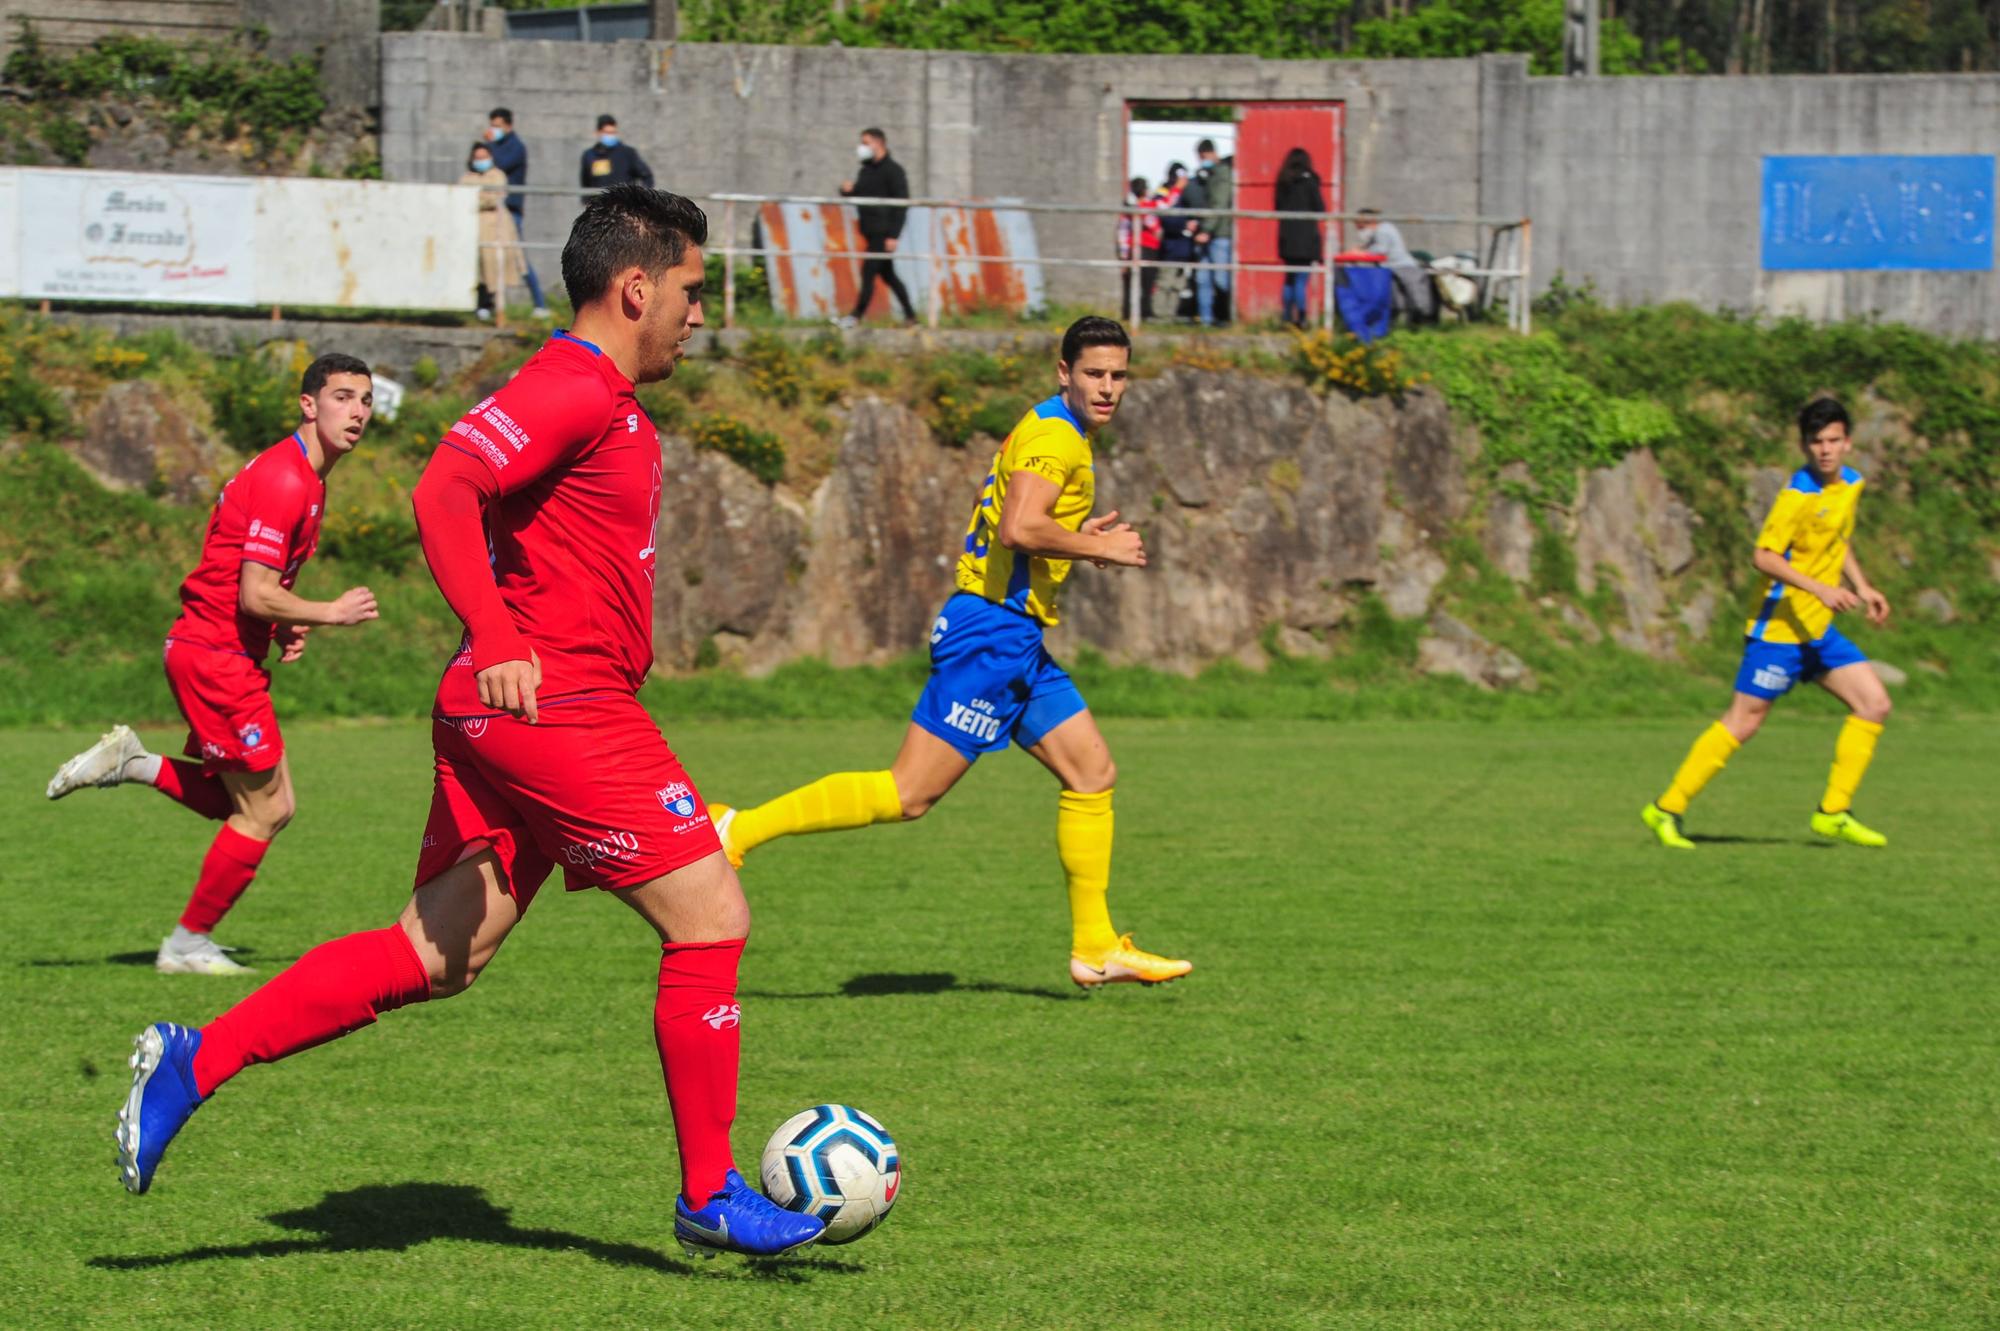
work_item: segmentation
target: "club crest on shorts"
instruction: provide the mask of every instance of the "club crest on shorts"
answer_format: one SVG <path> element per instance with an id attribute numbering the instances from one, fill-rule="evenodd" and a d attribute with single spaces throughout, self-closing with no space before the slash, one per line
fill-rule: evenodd
<path id="1" fill-rule="evenodd" d="M 691 817 L 695 811 L 696 803 L 692 789 L 685 783 L 675 782 L 656 790 L 656 796 L 664 809 L 678 817 Z"/>
<path id="2" fill-rule="evenodd" d="M 239 739 L 246 749 L 255 749 L 261 747 L 263 742 L 263 733 L 260 724 L 253 721 L 244 724 L 238 728 Z"/>

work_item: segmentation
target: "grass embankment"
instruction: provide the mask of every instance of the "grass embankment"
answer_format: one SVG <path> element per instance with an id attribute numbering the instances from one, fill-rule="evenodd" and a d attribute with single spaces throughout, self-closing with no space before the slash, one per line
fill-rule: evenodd
<path id="1" fill-rule="evenodd" d="M 1803 395 L 1832 389 L 1856 404 L 1868 492 L 1858 548 L 1901 612 L 1888 630 L 1865 632 L 1866 649 L 1912 673 L 1900 702 L 1956 710 L 2000 709 L 2000 649 L 1989 631 L 2000 601 L 1988 564 L 2000 549 L 2000 463 L 1986 442 L 2000 437 L 2000 350 L 1891 327 L 1753 323 L 1678 309 L 1611 312 L 1582 301 L 1550 314 L 1532 339 L 1481 327 L 1402 334 L 1378 352 L 1307 344 L 1295 363 L 1235 355 L 1200 339 L 1161 338 L 1141 344 L 1141 374 L 1176 364 L 1305 379 L 1326 391 L 1389 394 L 1422 373 L 1484 434 L 1474 484 L 1529 497 L 1541 529 L 1532 585 L 1520 589 L 1493 570 L 1477 540 L 1481 506 L 1447 541 L 1446 605 L 1529 662 L 1543 684 L 1535 695 L 1496 695 L 1414 673 L 1418 625 L 1394 622 L 1369 602 L 1329 642 L 1330 660 L 1277 658 L 1261 673 L 1223 662 L 1194 679 L 1108 665 L 1084 652 L 1074 665 L 1096 708 L 1107 715 L 1261 717 L 1634 715 L 1714 707 L 1734 667 L 1742 608 L 1756 595 L 1747 560 L 1746 468 L 1796 465 L 1790 418 Z M 171 717 L 156 652 L 205 522 L 202 510 L 101 489 L 61 451 L 111 382 L 146 378 L 242 458 L 291 428 L 302 346 L 215 359 L 161 334 L 120 341 L 11 312 L 0 318 L 0 725 Z M 912 404 L 944 447 L 988 447 L 1047 386 L 1040 356 L 960 349 L 912 354 L 764 335 L 729 356 L 699 359 L 642 395 L 658 422 L 803 495 L 833 466 L 842 405 L 870 393 Z M 420 362 L 399 421 L 376 423 L 363 448 L 334 474 L 322 551 L 303 578 L 310 596 L 365 581 L 382 597 L 385 619 L 358 631 L 318 633 L 306 661 L 279 674 L 285 716 L 418 715 L 457 630 L 422 569 L 406 495 L 438 436 L 464 406 L 503 381 L 532 344 L 499 340 L 480 364 L 449 382 Z M 1570 608 L 1601 626 L 1622 622 L 1616 591 L 1581 595 L 1561 531 L 1580 470 L 1648 445 L 1701 518 L 1691 581 L 1718 593 L 1712 629 L 1680 662 L 1658 662 L 1584 637 L 1561 617 Z M 756 681 L 713 670 L 650 685 L 656 705 L 683 715 L 857 718 L 900 715 L 924 669 L 917 655 L 888 668 L 834 672 L 806 661 Z M 1941 625 L 1916 612 L 1915 593 L 1934 586 L 1953 599 L 1959 622 Z"/>

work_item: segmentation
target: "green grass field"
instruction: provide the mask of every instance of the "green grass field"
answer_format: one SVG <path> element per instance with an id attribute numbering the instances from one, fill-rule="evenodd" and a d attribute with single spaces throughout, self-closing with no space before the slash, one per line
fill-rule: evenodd
<path id="1" fill-rule="evenodd" d="M 849 1101 L 881 1117 L 905 1149 L 908 1184 L 886 1227 L 855 1245 L 775 1264 L 689 1263 L 670 1240 L 673 1149 L 649 1024 L 657 950 L 640 921 L 605 899 L 550 889 L 474 991 L 236 1080 L 194 1119 L 143 1200 L 119 1190 L 110 1135 L 131 1035 L 148 1019 L 206 1020 L 250 985 L 150 971 L 207 840 L 206 825 L 149 791 L 89 791 L 48 807 L 42 782 L 90 733 L 0 731 L 0 815 L 15 844 L 0 870 L 0 1067 L 0 1323 L 38 1327 L 959 1327 L 1096 1326 L 1970 1328 L 2000 1321 L 1993 1210 L 2000 1183 L 2000 922 L 1992 793 L 2000 720 L 1895 720 L 1858 807 L 1895 842 L 1879 853 L 1815 845 L 1804 827 L 1834 739 L 1829 718 L 1777 718 L 1696 808 L 1697 855 L 1653 848 L 1635 819 L 1702 722 L 1110 723 L 1122 775 L 1113 910 L 1143 943 L 1197 959 L 1188 982 L 1081 997 L 1069 985 L 1050 781 L 1018 754 L 985 763 L 923 824 L 774 844 L 745 870 L 758 924 L 742 972 L 745 1066 L 736 1146 L 748 1165 L 779 1120 L 818 1099 Z M 323 937 L 388 922 L 404 898 L 429 787 L 427 730 L 401 724 L 291 729 L 302 811 L 223 932 L 268 973 Z M 885 762 L 896 724 L 671 725 L 688 766 L 713 798 L 755 800 L 826 769 Z"/>

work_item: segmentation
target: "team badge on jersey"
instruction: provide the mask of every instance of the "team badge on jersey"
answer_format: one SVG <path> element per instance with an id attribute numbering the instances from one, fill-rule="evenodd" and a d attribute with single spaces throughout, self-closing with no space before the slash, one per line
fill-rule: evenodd
<path id="1" fill-rule="evenodd" d="M 663 808 L 679 817 L 690 817 L 695 813 L 696 803 L 691 788 L 685 783 L 675 782 L 657 790 L 656 795 Z"/>

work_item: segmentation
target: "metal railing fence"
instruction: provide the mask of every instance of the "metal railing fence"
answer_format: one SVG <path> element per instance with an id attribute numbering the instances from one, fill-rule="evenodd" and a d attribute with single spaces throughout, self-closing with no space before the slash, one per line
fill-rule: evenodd
<path id="1" fill-rule="evenodd" d="M 1381 220 L 1402 225 L 1473 228 L 1475 263 L 1448 271 L 1476 282 L 1475 308 L 1504 307 L 1507 326 L 1521 333 L 1529 332 L 1532 231 L 1530 218 L 1455 214 L 1361 214 L 1350 212 L 1306 213 L 1248 209 L 1163 209 L 1134 206 L 929 197 L 894 199 L 765 193 L 721 192 L 689 195 L 696 203 L 721 206 L 720 244 L 713 226 L 707 252 L 724 258 L 723 328 L 735 325 L 737 260 L 820 259 L 909 261 L 925 266 L 931 278 L 926 303 L 929 326 L 940 327 L 947 267 L 956 264 L 998 264 L 1052 269 L 1117 270 L 1134 330 L 1143 325 L 1142 275 L 1144 269 L 1227 272 L 1232 299 L 1242 292 L 1241 278 L 1247 274 L 1322 274 L 1318 324 L 1330 333 L 1336 326 L 1335 277 L 1340 267 L 1377 266 L 1371 261 L 1339 258 L 1333 246 L 1339 225 Z M 740 210 L 747 206 L 753 215 L 765 205 L 940 208 L 1047 215 L 1094 216 L 1128 220 L 1134 241 L 1130 258 L 940 252 L 899 248 L 892 255 L 838 248 L 774 249 L 765 244 L 738 245 Z M 1147 259 L 1137 239 L 1146 219 L 1218 219 L 1312 221 L 1321 226 L 1321 262 L 1311 265 L 1243 261 L 1235 244 L 1227 263 Z M 577 198 L 599 192 L 572 186 L 506 186 L 506 193 Z M 561 243 L 518 240 L 488 247 L 560 252 Z M 495 292 L 496 318 L 505 322 L 505 263 L 501 264 L 501 288 Z"/>

